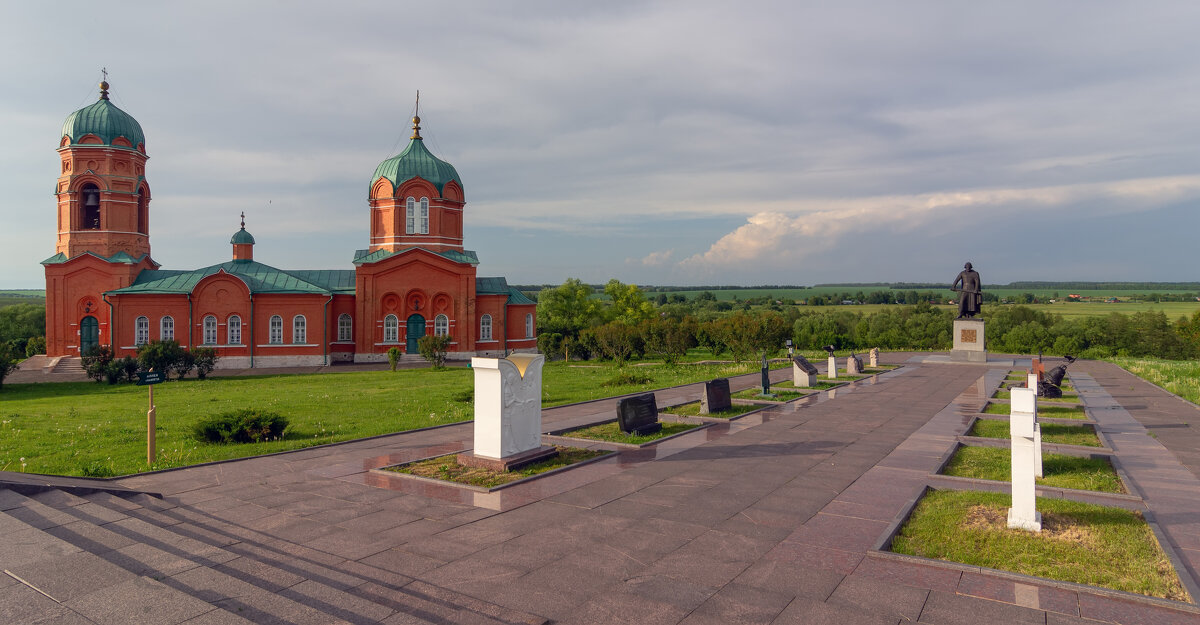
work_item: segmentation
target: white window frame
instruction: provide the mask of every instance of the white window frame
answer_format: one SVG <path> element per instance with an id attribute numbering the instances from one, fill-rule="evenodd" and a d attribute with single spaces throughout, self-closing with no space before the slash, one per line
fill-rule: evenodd
<path id="1" fill-rule="evenodd" d="M 353 319 L 350 314 L 343 313 L 338 318 L 338 341 L 353 341 Z"/>
<path id="2" fill-rule="evenodd" d="M 296 315 L 293 319 L 292 344 L 307 344 L 306 320 L 305 315 Z"/>
<path id="3" fill-rule="evenodd" d="M 140 316 L 135 319 L 135 346 L 139 346 L 147 344 L 149 341 L 149 322 L 148 317 Z"/>
<path id="4" fill-rule="evenodd" d="M 202 339 L 202 345 L 216 345 L 218 338 L 218 324 L 215 315 L 208 315 L 203 318 L 202 325 L 203 328 Z"/>
<path id="5" fill-rule="evenodd" d="M 406 201 L 406 234 L 414 234 L 416 231 L 415 225 L 416 219 L 416 201 L 414 197 L 408 197 Z"/>
<path id="6" fill-rule="evenodd" d="M 418 215 L 417 231 L 421 234 L 428 234 L 429 230 L 429 197 L 422 197 L 420 200 L 420 209 Z"/>
<path id="7" fill-rule="evenodd" d="M 397 316 L 393 314 L 389 314 L 384 318 L 383 327 L 383 343 L 399 343 L 399 321 Z"/>
<path id="8" fill-rule="evenodd" d="M 443 314 L 438 314 L 434 320 L 434 336 L 448 336 L 449 332 L 449 320 L 447 316 Z"/>
<path id="9" fill-rule="evenodd" d="M 232 345 L 240 345 L 242 341 L 242 325 L 240 316 L 235 314 L 230 316 L 227 321 L 227 344 Z"/>
<path id="10" fill-rule="evenodd" d="M 493 326 L 491 314 L 485 314 L 481 317 L 480 326 L 480 341 L 489 341 L 493 340 Z"/>
<path id="11" fill-rule="evenodd" d="M 534 317 L 532 313 L 528 313 L 525 318 L 525 322 L 526 338 L 534 338 Z"/>
<path id="12" fill-rule="evenodd" d="M 282 317 L 279 315 L 274 315 L 270 317 L 269 324 L 269 344 L 283 344 L 283 330 Z"/>
<path id="13" fill-rule="evenodd" d="M 169 340 L 174 340 L 174 322 L 173 317 L 169 316 L 163 316 L 160 320 L 160 340 L 166 341 Z"/>

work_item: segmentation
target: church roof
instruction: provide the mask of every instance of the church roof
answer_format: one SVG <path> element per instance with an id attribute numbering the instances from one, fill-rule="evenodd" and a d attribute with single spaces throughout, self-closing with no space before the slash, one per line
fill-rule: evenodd
<path id="1" fill-rule="evenodd" d="M 136 264 L 146 257 L 145 255 L 135 258 L 122 250 L 110 257 L 105 257 L 90 251 L 70 258 L 64 253 L 60 252 L 42 261 L 41 264 L 47 265 L 64 263 L 80 256 L 86 255 L 90 255 L 110 263 Z"/>
<path id="2" fill-rule="evenodd" d="M 510 305 L 517 304 L 537 304 L 518 290 L 508 285 L 505 277 L 477 277 L 476 282 L 476 295 L 508 295 L 506 303 Z"/>
<path id="3" fill-rule="evenodd" d="M 231 261 L 196 270 L 143 270 L 129 287 L 109 291 L 105 294 L 129 294 L 138 293 L 181 294 L 190 293 L 202 279 L 222 271 L 237 277 L 246 283 L 252 293 L 306 293 L 330 295 L 336 293 L 354 293 L 354 270 L 316 270 L 286 271 L 253 261 Z"/>
<path id="4" fill-rule="evenodd" d="M 371 252 L 367 250 L 356 250 L 353 262 L 356 265 L 371 264 L 401 253 L 416 249 L 421 249 L 458 263 L 476 265 L 480 262 L 475 252 L 468 250 L 455 250 L 433 251 L 417 246 L 392 251 L 381 249 Z"/>
<path id="5" fill-rule="evenodd" d="M 63 123 L 61 136 L 69 136 L 71 145 L 77 145 L 82 137 L 88 134 L 93 134 L 100 138 L 105 146 L 112 146 L 113 140 L 119 137 L 125 137 L 134 147 L 125 149 L 136 149 L 138 145 L 146 142 L 141 126 L 133 117 L 116 106 L 108 98 L 108 83 L 102 82 L 100 100 L 70 114 Z"/>
<path id="6" fill-rule="evenodd" d="M 248 244 L 252 245 L 255 244 L 255 240 L 251 234 L 245 230 L 244 226 L 231 237 L 230 244 Z"/>
<path id="7" fill-rule="evenodd" d="M 463 183 L 454 167 L 450 164 L 434 156 L 425 146 L 422 139 L 418 136 L 412 139 L 406 149 L 399 154 L 380 163 L 371 179 L 371 186 L 382 177 L 387 178 L 395 188 L 408 180 L 419 177 L 435 185 L 439 193 L 443 192 L 444 185 L 454 179 L 461 187 Z"/>

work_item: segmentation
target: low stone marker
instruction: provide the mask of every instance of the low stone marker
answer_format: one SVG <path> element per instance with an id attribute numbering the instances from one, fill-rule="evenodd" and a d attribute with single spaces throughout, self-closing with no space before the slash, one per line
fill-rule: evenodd
<path id="1" fill-rule="evenodd" d="M 879 348 L 875 347 L 870 349 L 869 354 L 869 365 L 874 368 L 879 366 Z"/>
<path id="2" fill-rule="evenodd" d="M 863 364 L 861 358 L 852 351 L 847 358 L 847 365 L 846 367 L 848 375 L 857 375 L 862 373 L 863 369 Z"/>
<path id="3" fill-rule="evenodd" d="M 707 414 L 725 411 L 732 407 L 729 382 L 727 378 L 719 378 L 705 383 L 704 388 L 704 393 L 701 398 L 701 414 Z"/>
<path id="4" fill-rule="evenodd" d="M 979 362 L 987 363 L 987 353 L 985 345 L 985 325 L 983 319 L 961 318 L 953 321 L 953 347 L 950 354 L 953 361 Z"/>
<path id="5" fill-rule="evenodd" d="M 793 383 L 795 387 L 816 387 L 817 381 L 818 369 L 803 356 L 793 356 L 792 360 L 793 364 Z"/>
<path id="6" fill-rule="evenodd" d="M 644 435 L 661 431 L 662 426 L 658 419 L 658 412 L 655 395 L 651 393 L 644 394 L 620 399 L 617 404 L 618 426 L 623 433 L 634 435 Z"/>
<path id="7" fill-rule="evenodd" d="M 1040 429 L 1036 417 L 1036 390 L 1027 388 L 1012 388 L 1011 393 L 1010 415 L 1012 504 L 1008 514 L 1007 527 L 1035 531 L 1041 531 L 1041 515 L 1036 509 L 1036 490 L 1035 477 L 1038 471 Z"/>
<path id="8" fill-rule="evenodd" d="M 466 465 L 506 471 L 557 455 L 555 447 L 541 445 L 541 429 L 542 369 L 545 356 L 538 354 L 514 354 L 505 359 L 483 358 L 472 358 L 471 364 L 475 374 L 474 427 L 473 450 L 459 454 L 459 462 Z"/>

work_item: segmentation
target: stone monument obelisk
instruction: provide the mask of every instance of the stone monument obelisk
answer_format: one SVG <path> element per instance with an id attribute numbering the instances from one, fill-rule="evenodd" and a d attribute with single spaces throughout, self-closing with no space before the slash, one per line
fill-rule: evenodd
<path id="1" fill-rule="evenodd" d="M 1036 414 L 1036 389 L 1011 388 L 1010 420 L 1011 454 L 1011 507 L 1008 513 L 1008 527 L 1035 531 L 1041 531 L 1041 515 L 1036 509 L 1036 490 L 1037 460 L 1040 455 L 1037 445 L 1039 435 Z"/>
<path id="2" fill-rule="evenodd" d="M 541 445 L 541 401 L 542 371 L 545 357 L 540 354 L 515 354 L 503 359 L 474 357 L 470 363 L 475 373 L 474 426 L 474 443 L 472 451 L 459 454 L 459 463 L 499 470 L 511 470 L 552 456 L 557 453 L 555 447 Z"/>

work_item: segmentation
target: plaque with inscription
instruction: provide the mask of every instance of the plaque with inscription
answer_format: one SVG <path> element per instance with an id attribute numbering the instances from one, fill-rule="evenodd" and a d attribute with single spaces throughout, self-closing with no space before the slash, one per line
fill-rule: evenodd
<path id="1" fill-rule="evenodd" d="M 650 393 L 618 399 L 617 408 L 618 424 L 621 431 L 627 434 L 638 435 L 644 435 L 660 431 L 663 427 L 658 421 L 658 413 L 655 395 Z"/>
<path id="2" fill-rule="evenodd" d="M 792 360 L 795 366 L 799 368 L 805 373 L 811 375 L 817 375 L 819 370 L 803 356 L 794 356 Z"/>
<path id="3" fill-rule="evenodd" d="M 960 343 L 970 343 L 972 344 L 977 342 L 977 331 L 974 329 L 962 329 Z"/>
<path id="4" fill-rule="evenodd" d="M 732 407 L 730 395 L 730 388 L 728 378 L 719 378 L 705 383 L 704 389 L 704 393 L 701 399 L 701 413 L 706 414 L 725 411 Z"/>

